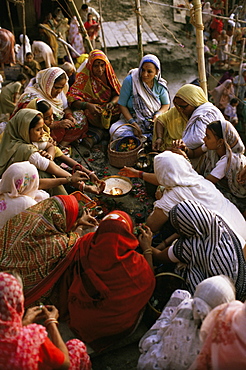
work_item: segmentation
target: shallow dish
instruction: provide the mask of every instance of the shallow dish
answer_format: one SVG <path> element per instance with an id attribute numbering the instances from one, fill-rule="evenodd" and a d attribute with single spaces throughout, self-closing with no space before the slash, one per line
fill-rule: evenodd
<path id="1" fill-rule="evenodd" d="M 130 180 L 126 177 L 118 176 L 119 175 L 116 175 L 112 176 L 106 177 L 102 179 L 106 184 L 103 194 L 113 197 L 118 197 L 123 196 L 129 193 L 132 189 L 132 184 Z"/>

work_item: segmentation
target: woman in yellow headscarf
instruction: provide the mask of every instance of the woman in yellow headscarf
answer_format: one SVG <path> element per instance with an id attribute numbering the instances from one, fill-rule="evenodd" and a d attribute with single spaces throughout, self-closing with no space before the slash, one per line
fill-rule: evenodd
<path id="1" fill-rule="evenodd" d="M 190 84 L 186 84 L 179 89 L 174 98 L 173 102 L 175 107 L 172 108 L 167 112 L 159 116 L 155 124 L 152 144 L 153 150 L 164 150 L 172 145 L 173 140 L 182 139 L 190 149 L 195 149 L 203 144 L 203 139 L 205 135 L 206 128 L 209 123 L 216 120 L 223 120 L 224 118 L 220 110 L 207 100 L 206 96 L 201 87 Z"/>

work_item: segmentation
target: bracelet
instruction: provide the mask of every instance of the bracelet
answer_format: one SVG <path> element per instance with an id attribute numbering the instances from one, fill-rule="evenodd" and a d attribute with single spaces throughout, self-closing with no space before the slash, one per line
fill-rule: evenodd
<path id="1" fill-rule="evenodd" d="M 81 100 L 80 104 L 81 102 L 81 108 L 82 110 L 86 109 L 87 105 L 87 103 L 86 102 L 82 102 Z"/>
<path id="2" fill-rule="evenodd" d="M 132 118 L 127 121 L 129 124 L 132 124 L 136 121 L 134 120 L 136 119 Z"/>
<path id="3" fill-rule="evenodd" d="M 79 190 L 82 192 L 84 192 L 85 184 L 83 181 L 79 186 Z"/>
<path id="4" fill-rule="evenodd" d="M 160 140 L 159 139 L 163 141 L 163 138 L 159 137 L 158 136 L 156 140 Z"/>
<path id="5" fill-rule="evenodd" d="M 149 248 L 143 251 L 143 255 L 150 254 L 152 255 L 153 253 L 152 248 Z"/>
<path id="6" fill-rule="evenodd" d="M 89 177 L 93 174 L 95 174 L 95 171 L 92 171 L 87 174 Z"/>
<path id="7" fill-rule="evenodd" d="M 65 114 L 65 117 L 73 117 L 73 114 L 72 113 L 69 113 Z"/>
<path id="8" fill-rule="evenodd" d="M 71 183 L 72 181 L 72 176 L 68 176 L 66 177 L 67 183 Z"/>
<path id="9" fill-rule="evenodd" d="M 46 320 L 45 320 L 44 324 L 46 327 L 50 324 L 53 323 L 58 324 L 58 321 L 54 318 L 50 318 Z"/>
<path id="10" fill-rule="evenodd" d="M 143 171 L 139 171 L 138 176 L 140 179 L 143 179 L 143 174 L 144 172 Z"/>

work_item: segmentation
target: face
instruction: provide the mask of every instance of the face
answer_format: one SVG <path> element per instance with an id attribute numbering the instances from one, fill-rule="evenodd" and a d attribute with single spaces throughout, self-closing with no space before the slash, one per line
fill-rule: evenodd
<path id="1" fill-rule="evenodd" d="M 28 55 L 27 57 L 26 55 L 26 62 L 32 62 L 33 60 L 33 56 L 32 55 Z"/>
<path id="2" fill-rule="evenodd" d="M 175 96 L 173 102 L 175 106 L 179 112 L 184 114 L 186 117 L 190 118 L 192 114 L 195 109 L 196 108 L 190 105 L 182 99 Z"/>
<path id="3" fill-rule="evenodd" d="M 146 83 L 146 84 L 150 83 L 154 80 L 155 76 L 156 75 L 158 71 L 154 64 L 150 62 L 145 62 L 147 63 L 143 63 L 142 68 L 141 77 L 142 81 Z"/>
<path id="4" fill-rule="evenodd" d="M 43 119 L 45 124 L 46 124 L 49 128 L 51 124 L 52 124 L 54 120 L 53 113 L 53 111 L 52 107 L 44 113 L 43 114 Z"/>
<path id="5" fill-rule="evenodd" d="M 218 148 L 219 142 L 220 139 L 209 129 L 207 127 L 206 132 L 206 136 L 204 138 L 204 142 L 208 150 L 216 150 Z"/>
<path id="6" fill-rule="evenodd" d="M 95 60 L 93 64 L 92 70 L 94 75 L 95 76 L 99 78 L 103 76 L 105 72 L 106 68 L 106 63 L 104 61 L 100 60 Z"/>
<path id="7" fill-rule="evenodd" d="M 56 98 L 58 94 L 62 91 L 66 84 L 66 79 L 63 79 L 58 82 L 55 82 L 52 88 L 51 93 L 52 98 Z"/>
<path id="8" fill-rule="evenodd" d="M 92 14 L 89 14 L 88 17 L 88 21 L 91 21 L 93 18 Z"/>
<path id="9" fill-rule="evenodd" d="M 31 128 L 29 132 L 30 141 L 32 142 L 36 142 L 40 141 L 44 133 L 43 127 L 44 123 L 43 118 L 42 119 L 41 116 L 39 121 L 34 128 Z"/>

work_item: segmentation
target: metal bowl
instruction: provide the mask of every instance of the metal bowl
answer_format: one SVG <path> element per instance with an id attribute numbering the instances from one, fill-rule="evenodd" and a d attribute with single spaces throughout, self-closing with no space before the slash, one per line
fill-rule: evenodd
<path id="1" fill-rule="evenodd" d="M 132 189 L 132 184 L 130 180 L 128 178 L 116 175 L 112 176 L 106 177 L 102 179 L 106 184 L 103 194 L 109 196 L 114 197 L 118 197 L 123 196 L 129 193 Z"/>

